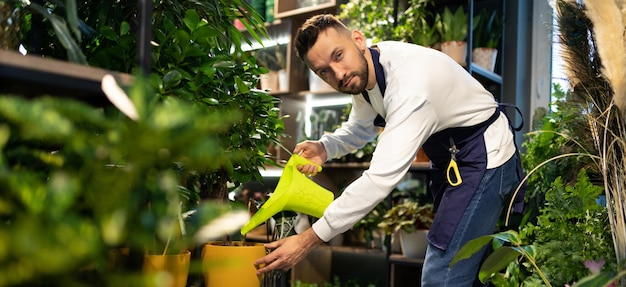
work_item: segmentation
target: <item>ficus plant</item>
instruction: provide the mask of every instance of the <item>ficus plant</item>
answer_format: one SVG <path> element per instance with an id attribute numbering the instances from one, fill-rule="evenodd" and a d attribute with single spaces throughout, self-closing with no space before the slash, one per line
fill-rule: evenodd
<path id="1" fill-rule="evenodd" d="M 43 97 L 29 100 L 17 96 L 3 95 L 0 100 L 0 187 L 3 191 L 0 197 L 0 216 L 3 226 L 0 230 L 0 243 L 5 249 L 0 254 L 0 286 L 119 286 L 124 282 L 133 286 L 148 286 L 140 274 L 141 266 L 134 266 L 121 270 L 108 269 L 108 251 L 118 247 L 125 247 L 145 253 L 175 253 L 186 248 L 198 240 L 208 240 L 202 234 L 204 224 L 233 210 L 230 206 L 206 202 L 196 206 L 199 215 L 186 224 L 187 236 L 176 235 L 174 241 L 170 241 L 173 230 L 178 229 L 181 205 L 186 200 L 179 191 L 178 175 L 174 162 L 196 169 L 214 168 L 232 155 L 220 151 L 219 134 L 242 115 L 234 111 L 208 113 L 187 101 L 175 98 L 161 100 L 148 90 L 144 80 L 143 85 L 134 87 L 129 93 L 139 116 L 135 121 L 71 99 Z M 207 232 L 214 237 L 221 231 L 213 229 Z M 238 211 L 247 216 L 245 210 Z"/>
<path id="2" fill-rule="evenodd" d="M 226 199 L 229 183 L 235 185 L 255 179 L 261 180 L 259 169 L 274 162 L 267 147 L 277 141 L 285 128 L 279 113 L 279 100 L 265 92 L 255 89 L 261 74 L 268 72 L 266 68 L 259 67 L 255 58 L 241 50 L 243 42 L 260 41 L 266 33 L 263 21 L 247 1 L 206 0 L 202 1 L 163 1 L 154 3 L 152 33 L 152 45 L 150 82 L 155 90 L 162 98 L 173 97 L 189 101 L 204 108 L 207 113 L 218 110 L 236 109 L 242 113 L 241 120 L 233 123 L 219 138 L 224 152 L 240 152 L 245 154 L 233 159 L 212 170 L 194 170 L 180 166 L 181 176 L 185 178 L 187 188 L 204 198 L 215 198 Z M 80 3 L 77 7 L 79 19 L 84 19 L 84 24 L 97 32 L 83 42 L 87 61 L 92 65 L 116 71 L 131 73 L 136 70 L 137 46 L 137 1 L 89 1 Z M 232 24 L 234 19 L 240 19 L 248 29 L 249 38 Z"/>
<path id="3" fill-rule="evenodd" d="M 242 114 L 241 120 L 233 123 L 219 138 L 224 152 L 237 152 L 245 154 L 228 162 L 223 166 L 215 170 L 198 171 L 201 187 L 207 189 L 199 191 L 206 196 L 218 198 L 226 198 L 226 183 L 230 182 L 236 185 L 253 180 L 262 180 L 258 169 L 272 161 L 268 157 L 270 144 L 276 142 L 284 129 L 283 122 L 279 115 L 279 100 L 266 92 L 255 88 L 260 74 L 267 71 L 257 66 L 254 58 L 224 50 L 216 49 L 211 43 L 211 36 L 217 32 L 193 10 L 187 10 L 184 19 L 185 26 L 181 27 L 167 25 L 155 34 L 155 42 L 162 43 L 155 47 L 153 52 L 154 72 L 151 76 L 151 83 L 158 89 L 158 93 L 165 97 L 175 97 L 187 100 L 210 112 L 224 109 L 236 110 Z"/>
<path id="4" fill-rule="evenodd" d="M 236 184 L 260 177 L 259 169 L 270 162 L 267 146 L 281 134 L 283 127 L 275 97 L 255 89 L 260 74 L 267 71 L 256 66 L 256 61 L 240 49 L 249 39 L 233 25 L 233 19 L 242 19 L 254 41 L 264 34 L 263 21 L 244 0 L 155 1 L 152 18 L 153 50 L 149 81 L 140 81 L 145 75 L 137 73 L 137 1 L 69 1 L 44 1 L 44 12 L 74 19 L 66 21 L 69 30 L 54 30 L 48 17 L 43 18 L 43 46 L 40 51 L 44 57 L 67 59 L 66 48 L 59 43 L 59 37 L 72 38 L 76 29 L 83 31 L 81 40 L 74 39 L 89 65 L 135 75 L 141 87 L 128 91 L 139 112 L 139 122 L 126 118 L 112 107 L 94 108 L 78 102 L 48 99 L 29 102 L 12 98 L 3 102 L 2 128 L 3 150 L 1 183 L 5 192 L 0 204 L 1 216 L 13 225 L 0 231 L 0 240 L 11 249 L 11 253 L 0 252 L 0 263 L 6 272 L 0 279 L 0 285 L 19 284 L 38 286 L 35 281 L 56 284 L 47 277 L 58 279 L 58 286 L 94 286 L 92 282 L 120 286 L 119 277 L 111 276 L 102 281 L 74 278 L 85 274 L 76 269 L 85 266 L 106 266 L 105 251 L 116 246 L 162 250 L 178 221 L 181 201 L 195 205 L 200 213 L 212 217 L 220 215 L 219 208 L 201 208 L 198 196 L 226 198 L 227 184 Z M 36 32 L 30 21 L 36 16 L 24 1 L 23 12 L 25 38 L 20 41 L 28 48 L 33 47 L 27 35 Z M 64 257 L 29 257 L 37 245 L 55 254 L 70 248 L 73 253 Z M 57 231 L 79 226 L 84 221 L 79 234 L 67 232 L 76 238 L 69 240 L 59 236 Z M 20 238 L 40 238 L 30 246 L 20 246 Z M 54 208 L 46 208 L 47 203 L 64 203 Z M 62 220 L 56 223 L 38 217 Z M 42 235 L 44 229 L 55 233 Z M 183 247 L 169 246 L 172 251 Z M 135 101 L 143 93 L 144 100 Z M 16 134 L 26 140 L 15 139 Z"/>

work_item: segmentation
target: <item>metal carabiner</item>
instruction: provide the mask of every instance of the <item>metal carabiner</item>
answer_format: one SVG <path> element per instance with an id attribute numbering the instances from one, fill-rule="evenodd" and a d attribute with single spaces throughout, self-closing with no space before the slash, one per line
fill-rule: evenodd
<path id="1" fill-rule="evenodd" d="M 451 159 L 446 171 L 446 175 L 448 182 L 451 186 L 457 186 L 461 184 L 462 182 L 462 178 L 461 178 L 458 166 L 456 159 L 456 155 L 459 151 L 456 147 L 456 146 L 451 136 L 450 138 L 450 148 L 448 149 L 451 154 Z M 453 173 L 456 180 L 457 181 L 452 181 L 451 174 L 452 173 Z"/>

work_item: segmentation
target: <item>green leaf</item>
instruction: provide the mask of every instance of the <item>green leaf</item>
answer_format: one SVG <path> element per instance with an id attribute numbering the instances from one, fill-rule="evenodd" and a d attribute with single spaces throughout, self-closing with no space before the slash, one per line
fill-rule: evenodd
<path id="1" fill-rule="evenodd" d="M 465 259 L 470 258 L 474 254 L 480 250 L 493 239 L 492 235 L 485 235 L 472 240 L 468 242 L 458 251 L 450 264 L 450 268 L 459 261 Z"/>
<path id="2" fill-rule="evenodd" d="M 173 70 L 166 73 L 163 78 L 163 84 L 165 89 L 168 89 L 178 85 L 181 81 L 183 77 L 181 73 L 177 70 Z"/>
<path id="3" fill-rule="evenodd" d="M 494 238 L 516 245 L 521 245 L 522 243 L 520 238 L 517 232 L 513 230 L 508 230 L 493 235 Z"/>
<path id="4" fill-rule="evenodd" d="M 214 98 L 203 98 L 202 101 L 207 104 L 211 105 L 216 106 L 220 104 L 219 100 L 218 100 Z"/>
<path id="5" fill-rule="evenodd" d="M 210 78 L 212 78 L 215 74 L 217 69 L 211 65 L 202 65 L 204 66 L 200 67 L 200 71 L 205 75 Z"/>
<path id="6" fill-rule="evenodd" d="M 99 31 L 101 35 L 105 37 L 106 39 L 117 42 L 118 38 L 117 34 L 114 31 L 111 26 L 102 26 Z"/>
<path id="7" fill-rule="evenodd" d="M 120 35 L 127 35 L 130 31 L 130 26 L 128 22 L 124 21 L 120 24 Z"/>
<path id="8" fill-rule="evenodd" d="M 214 38 L 220 35 L 220 32 L 212 27 L 208 26 L 202 26 L 192 31 L 192 38 L 195 39 L 203 39 Z"/>
<path id="9" fill-rule="evenodd" d="M 619 276 L 615 276 L 615 272 L 602 272 L 590 275 L 579 280 L 572 287 L 604 287 L 608 286 L 615 281 L 619 279 Z M 626 273 L 625 271 L 621 273 Z"/>
<path id="10" fill-rule="evenodd" d="M 77 8 L 76 1 L 74 0 L 66 0 L 65 3 L 67 18 L 69 25 L 70 28 L 73 32 L 77 41 L 80 42 L 82 38 L 82 34 L 80 29 L 79 26 L 79 20 L 77 14 Z"/>
<path id="11" fill-rule="evenodd" d="M 31 3 L 30 7 L 38 12 L 46 18 L 51 23 L 57 37 L 67 52 L 68 60 L 75 63 L 83 64 L 87 64 L 86 58 L 82 52 L 80 46 L 73 37 L 68 27 L 66 22 L 60 17 L 56 15 L 49 13 L 46 9 L 39 5 Z"/>
<path id="12" fill-rule="evenodd" d="M 520 256 L 520 252 L 508 246 L 503 247 L 495 250 L 490 254 L 482 265 L 479 272 L 479 279 L 484 283 L 490 277 L 494 274 L 497 273 L 507 267 L 507 265 L 515 260 Z"/>
<path id="13" fill-rule="evenodd" d="M 183 20 L 185 24 L 190 31 L 194 31 L 198 25 L 199 21 L 199 17 L 196 11 L 194 10 L 190 9 L 186 11 L 185 12 L 185 17 Z"/>
<path id="14" fill-rule="evenodd" d="M 249 87 L 248 86 L 240 77 L 236 76 L 235 77 L 235 81 L 238 93 L 246 93 L 250 91 Z"/>
<path id="15" fill-rule="evenodd" d="M 176 41 L 179 46 L 183 49 L 180 50 L 184 50 L 190 43 L 190 38 L 189 34 L 185 31 L 181 30 L 177 30 L 176 33 Z"/>
<path id="16" fill-rule="evenodd" d="M 190 45 L 184 49 L 184 56 L 187 57 L 194 57 L 205 56 L 206 54 L 201 48 L 195 45 Z"/>

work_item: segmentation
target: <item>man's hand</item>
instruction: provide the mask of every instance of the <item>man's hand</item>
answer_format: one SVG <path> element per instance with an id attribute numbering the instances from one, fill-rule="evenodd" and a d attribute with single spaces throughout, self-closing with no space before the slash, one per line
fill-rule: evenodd
<path id="1" fill-rule="evenodd" d="M 310 227 L 304 232 L 300 234 L 290 236 L 281 240 L 266 244 L 265 247 L 272 250 L 269 254 L 258 260 L 254 264 L 257 269 L 257 274 L 265 273 L 274 270 L 287 270 L 293 267 L 299 262 L 315 247 L 323 242 L 313 231 Z"/>
<path id="2" fill-rule="evenodd" d="M 315 163 L 320 166 L 323 165 L 327 158 L 327 154 L 325 149 L 322 143 L 318 141 L 305 141 L 295 146 L 294 154 L 298 154 L 304 158 L 309 160 Z M 297 166 L 298 170 L 302 173 L 309 176 L 315 176 L 317 173 L 317 166 L 308 164 L 306 165 L 301 165 Z"/>

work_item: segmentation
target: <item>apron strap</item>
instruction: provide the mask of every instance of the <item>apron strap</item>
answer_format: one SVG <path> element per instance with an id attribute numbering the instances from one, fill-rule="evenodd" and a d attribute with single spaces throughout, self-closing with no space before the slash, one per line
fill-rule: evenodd
<path id="1" fill-rule="evenodd" d="M 380 57 L 380 53 L 375 48 L 369 48 L 372 55 L 372 58 L 375 70 L 375 74 L 377 83 L 382 95 L 384 96 L 386 88 L 385 75 L 382 66 L 379 61 Z M 384 118 L 379 114 L 378 114 L 374 121 L 374 125 L 380 127 L 385 127 L 386 123 Z M 371 104 L 371 101 L 369 95 L 365 89 L 362 93 L 363 96 L 366 101 Z"/>

